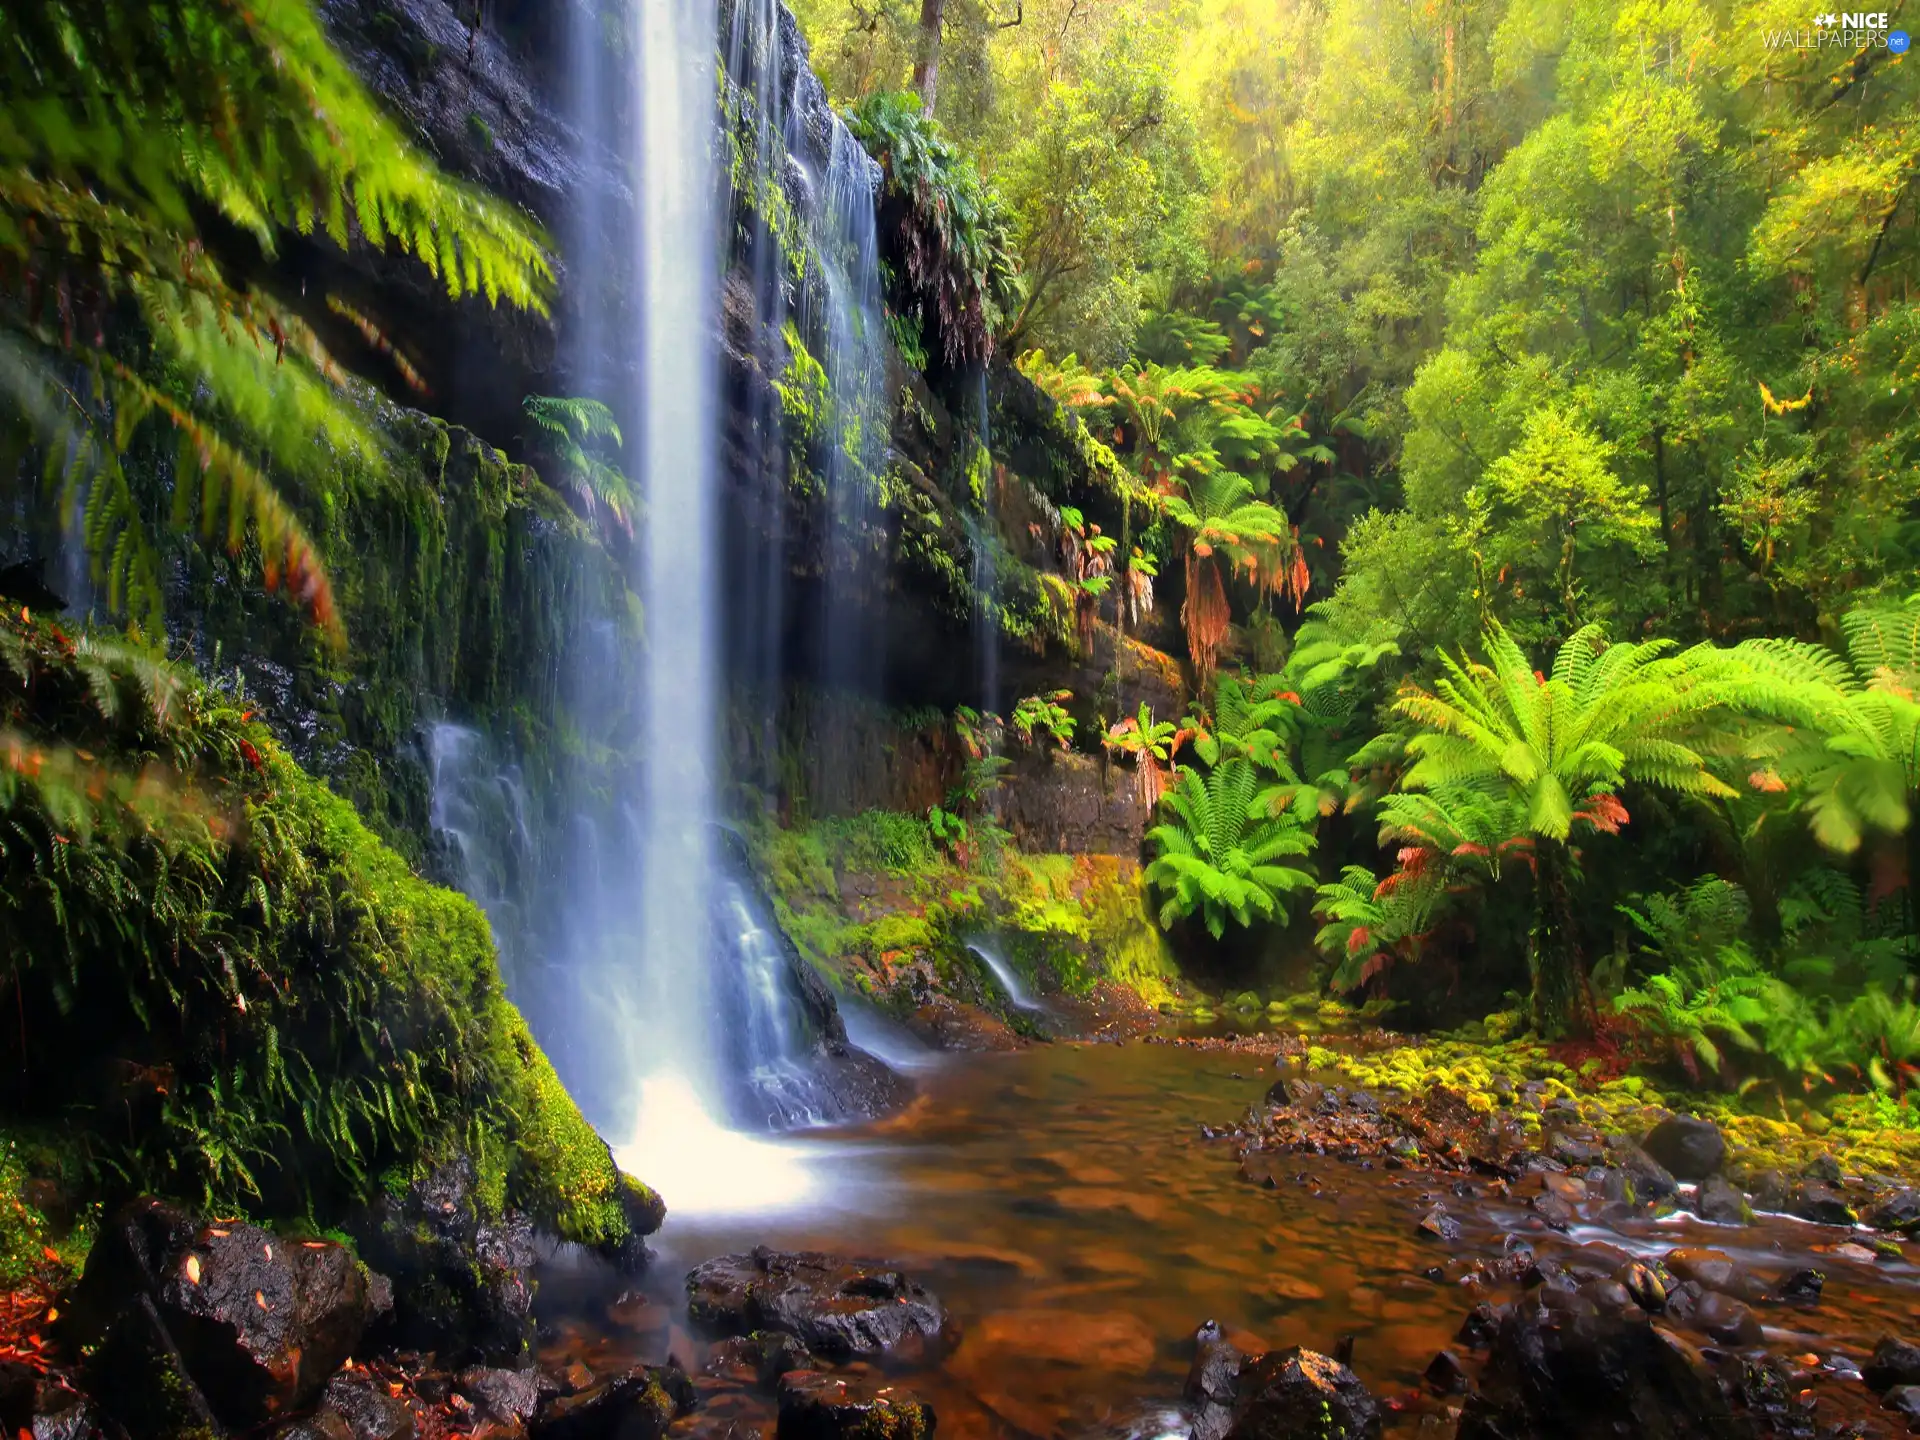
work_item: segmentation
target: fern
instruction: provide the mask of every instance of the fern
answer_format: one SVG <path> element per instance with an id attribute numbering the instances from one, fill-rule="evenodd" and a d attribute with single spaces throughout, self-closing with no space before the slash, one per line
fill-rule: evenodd
<path id="1" fill-rule="evenodd" d="M 616 446 L 624 444 L 622 433 L 608 407 L 592 399 L 529 395 L 523 400 L 523 413 L 536 429 L 536 448 L 544 452 L 557 468 L 560 486 L 574 495 L 589 516 L 603 508 L 621 530 L 631 533 L 636 505 L 632 485 L 624 472 L 595 452 L 598 442 L 609 441 Z"/>
<path id="2" fill-rule="evenodd" d="M 1222 937 L 1228 919 L 1244 927 L 1259 920 L 1285 919 L 1280 897 L 1315 884 L 1311 872 L 1277 862 L 1308 855 L 1314 847 L 1314 835 L 1292 811 L 1275 805 L 1276 794 L 1249 761 L 1233 755 L 1206 772 L 1184 766 L 1161 802 L 1167 818 L 1150 830 L 1145 838 L 1156 854 L 1144 872 L 1148 883 L 1165 894 L 1159 913 L 1162 926 L 1170 928 L 1177 919 L 1199 912 L 1213 937 Z"/>
<path id="3" fill-rule="evenodd" d="M 213 213 L 271 258 L 288 235 L 321 233 L 343 248 L 354 236 L 413 255 L 455 298 L 473 295 L 539 310 L 553 275 L 542 235 L 521 213 L 440 172 L 373 102 L 326 40 L 307 0 L 106 3 L 102 0 L 29 0 L 10 8 L 0 78 L 9 102 L 0 137 L 0 377 L 0 415 L 10 446 L 38 445 L 55 496 L 83 505 L 85 541 L 109 603 L 155 631 L 163 598 L 159 541 L 133 498 L 123 460 L 139 430 L 168 427 L 181 437 L 168 524 L 199 528 L 231 550 L 256 540 L 269 588 L 283 588 L 328 630 L 338 623 L 323 566 L 280 486 L 325 476 L 347 455 L 379 468 L 386 458 L 342 370 L 293 303 L 228 277 L 223 249 L 202 232 L 195 216 Z M 326 296 L 315 296 L 391 352 L 370 319 Z M 122 334 L 125 312 L 138 316 L 138 334 Z"/>

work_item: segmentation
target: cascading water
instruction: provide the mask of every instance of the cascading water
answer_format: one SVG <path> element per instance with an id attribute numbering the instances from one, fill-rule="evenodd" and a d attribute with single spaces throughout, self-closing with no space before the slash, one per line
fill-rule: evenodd
<path id="1" fill-rule="evenodd" d="M 975 453 L 970 458 L 970 469 L 977 477 L 980 516 L 972 522 L 970 537 L 972 554 L 971 579 L 975 606 L 973 621 L 975 656 L 975 677 L 981 711 L 998 714 L 1000 707 L 1000 637 L 997 604 L 998 553 L 996 480 L 992 466 L 985 370 L 980 371 L 975 402 Z"/>
<path id="2" fill-rule="evenodd" d="M 990 972 L 1010 1003 L 1017 1009 L 1034 1012 L 1044 1009 L 1006 959 L 985 940 L 969 941 L 967 948 Z"/>
<path id="3" fill-rule="evenodd" d="M 523 932 L 521 905 L 535 854 L 526 788 L 517 767 L 497 761 L 483 733 L 448 721 L 428 726 L 425 745 L 430 785 L 429 828 L 443 854 L 438 868 L 485 911 L 499 941 L 510 974 L 515 958 L 508 939 Z"/>

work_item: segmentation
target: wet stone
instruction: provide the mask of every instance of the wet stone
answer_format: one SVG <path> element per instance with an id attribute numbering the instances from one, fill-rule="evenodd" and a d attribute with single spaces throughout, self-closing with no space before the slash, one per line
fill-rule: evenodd
<path id="1" fill-rule="evenodd" d="M 765 1329 L 794 1335 L 816 1354 L 831 1359 L 882 1356 L 912 1358 L 936 1348 L 942 1339 L 947 1317 L 938 1299 L 928 1290 L 879 1262 L 849 1260 L 817 1252 L 779 1252 L 760 1246 L 751 1252 L 720 1257 L 695 1268 L 687 1278 L 690 1317 L 697 1326 L 720 1335 L 742 1335 Z"/>
<path id="2" fill-rule="evenodd" d="M 1899 1385 L 1920 1384 L 1920 1347 L 1891 1334 L 1880 1337 L 1869 1361 L 1862 1369 L 1863 1377 L 1870 1388 L 1876 1391 Z"/>
<path id="3" fill-rule="evenodd" d="M 1702 1181 L 1719 1171 L 1726 1155 L 1726 1144 L 1718 1129 L 1709 1122 L 1691 1116 L 1677 1115 L 1660 1122 L 1649 1132 L 1641 1143 L 1642 1150 L 1680 1181 Z"/>
<path id="4" fill-rule="evenodd" d="M 936 1418 L 932 1408 L 909 1391 L 871 1375 L 847 1375 L 813 1371 L 792 1371 L 780 1377 L 777 1440 L 927 1440 L 935 1434 Z"/>
<path id="5" fill-rule="evenodd" d="M 355 1440 L 410 1440 L 415 1431 L 412 1411 L 405 1402 L 393 1396 L 367 1371 L 351 1371 L 338 1374 L 328 1381 L 322 1392 L 320 1408 L 338 1413 L 346 1422 Z"/>
<path id="6" fill-rule="evenodd" d="M 1897 1413 L 1912 1423 L 1920 1420 L 1920 1384 L 1898 1385 L 1887 1391 L 1882 1401 L 1883 1408 Z"/>
<path id="7" fill-rule="evenodd" d="M 1665 1266 L 1682 1281 L 1693 1281 L 1706 1290 L 1719 1292 L 1743 1300 L 1758 1298 L 1762 1289 L 1745 1267 L 1722 1251 L 1705 1248 L 1682 1247 L 1670 1251 L 1665 1258 Z"/>
<path id="8" fill-rule="evenodd" d="M 511 1428 L 526 1423 L 536 1412 L 542 1398 L 542 1379 L 537 1371 L 476 1367 L 461 1372 L 456 1381 L 457 1392 L 467 1400 L 482 1421 Z"/>
<path id="9" fill-rule="evenodd" d="M 1417 1227 L 1418 1232 L 1430 1239 L 1446 1242 L 1458 1240 L 1461 1234 L 1461 1226 L 1459 1221 L 1447 1213 L 1444 1207 L 1436 1206 L 1423 1216 Z"/>
<path id="10" fill-rule="evenodd" d="M 1759 1345 L 1763 1338 L 1760 1324 L 1746 1304 L 1720 1292 L 1710 1290 L 1701 1296 L 1688 1323 L 1693 1328 L 1724 1344 L 1740 1346 Z"/>
<path id="11" fill-rule="evenodd" d="M 1920 1227 L 1920 1191 L 1907 1188 L 1895 1192 L 1881 1200 L 1869 1217 L 1872 1224 L 1886 1230 L 1905 1231 Z"/>
<path id="12" fill-rule="evenodd" d="M 1240 1371 L 1233 1422 L 1225 1440 L 1294 1440 L 1303 1436 L 1337 1436 L 1344 1440 L 1377 1440 L 1381 1425 L 1379 1407 L 1369 1391 L 1345 1364 L 1317 1352 L 1296 1347 L 1250 1359 Z"/>
<path id="13" fill-rule="evenodd" d="M 1671 1196 L 1677 1190 L 1677 1181 L 1670 1171 L 1638 1146 L 1629 1142 L 1621 1141 L 1613 1146 L 1612 1153 L 1615 1165 L 1624 1175 L 1631 1188 L 1632 1199 L 1637 1203 L 1644 1204 Z"/>
<path id="14" fill-rule="evenodd" d="M 1840 1226 L 1851 1226 L 1857 1222 L 1857 1216 L 1841 1195 L 1831 1184 L 1812 1179 L 1795 1186 L 1789 1199 L 1788 1210 L 1799 1218 L 1816 1223 Z"/>
<path id="15" fill-rule="evenodd" d="M 1458 1356 L 1449 1350 L 1442 1350 L 1436 1354 L 1423 1373 L 1424 1380 L 1437 1394 L 1446 1395 L 1465 1393 L 1469 1387 L 1468 1375 Z"/>
<path id="16" fill-rule="evenodd" d="M 1780 1282 L 1778 1291 L 1780 1300 L 1784 1303 L 1806 1306 L 1817 1304 L 1823 1291 L 1825 1280 L 1824 1273 L 1816 1269 L 1803 1267 L 1786 1274 Z"/>
<path id="17" fill-rule="evenodd" d="M 1744 1195 L 1721 1176 L 1714 1175 L 1701 1182 L 1693 1207 L 1695 1213 L 1703 1220 L 1715 1223 L 1734 1225 L 1744 1225 L 1752 1223 L 1752 1212 Z"/>
<path id="18" fill-rule="evenodd" d="M 540 1410 L 529 1427 L 530 1440 L 662 1440 L 674 1419 L 692 1408 L 695 1396 L 687 1378 L 677 1367 L 637 1367 L 620 1376 L 590 1386 L 574 1394 L 553 1400 Z"/>

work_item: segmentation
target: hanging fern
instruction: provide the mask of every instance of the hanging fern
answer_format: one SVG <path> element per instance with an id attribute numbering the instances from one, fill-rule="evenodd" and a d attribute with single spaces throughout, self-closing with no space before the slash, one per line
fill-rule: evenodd
<path id="1" fill-rule="evenodd" d="M 607 405 L 592 399 L 528 395 L 523 401 L 523 413 L 535 428 L 534 446 L 549 458 L 560 486 L 575 496 L 590 517 L 602 509 L 623 532 L 631 533 L 636 505 L 631 483 L 625 473 L 596 452 L 599 442 L 609 441 L 616 446 L 624 444 L 622 433 Z"/>
<path id="2" fill-rule="evenodd" d="M 342 370 L 296 308 L 278 294 L 229 278 L 238 233 L 271 259 L 290 234 L 321 234 L 343 248 L 355 237 L 414 256 L 449 293 L 540 310 L 553 273 L 541 232 L 518 211 L 441 172 L 378 107 L 327 41 L 307 0 L 27 0 L 9 7 L 0 83 L 9 100 L 0 132 L 0 467 L 37 446 L 55 499 L 82 509 L 88 550 L 110 605 L 157 627 L 163 588 L 155 520 L 200 530 L 232 551 L 256 542 L 269 588 L 284 588 L 324 627 L 335 628 L 334 601 L 317 553 L 281 487 L 325 475 L 349 454 L 377 468 L 385 459 Z M 123 466 L 136 433 L 158 425 L 180 435 L 171 509 L 163 518 L 142 514 Z M 393 351 L 368 317 L 319 296 L 380 348 Z"/>

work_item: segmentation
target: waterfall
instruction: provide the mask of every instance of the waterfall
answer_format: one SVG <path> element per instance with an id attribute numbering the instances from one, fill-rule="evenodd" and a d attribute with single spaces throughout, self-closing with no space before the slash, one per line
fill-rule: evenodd
<path id="1" fill-rule="evenodd" d="M 967 943 L 967 948 L 989 971 L 1009 1001 L 1016 1009 L 1033 1012 L 1045 1009 L 1035 998 L 1006 959 L 984 940 L 974 940 Z"/>
<path id="2" fill-rule="evenodd" d="M 1001 707 L 999 615 L 997 609 L 998 549 L 996 477 L 993 470 L 985 368 L 980 369 L 975 400 L 975 451 L 969 458 L 970 480 L 977 470 L 980 516 L 969 521 L 972 557 L 970 579 L 975 599 L 973 622 L 975 657 L 975 678 L 979 696 L 978 707 L 985 713 L 999 713 Z"/>

